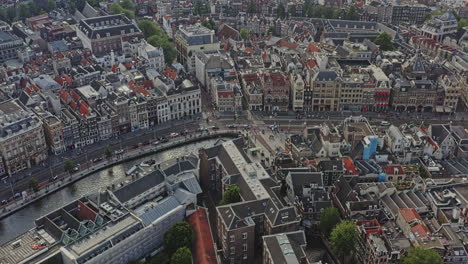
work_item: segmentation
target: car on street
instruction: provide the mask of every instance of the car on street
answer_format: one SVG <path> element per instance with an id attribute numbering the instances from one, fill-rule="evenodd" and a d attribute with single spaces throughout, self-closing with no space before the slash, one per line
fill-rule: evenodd
<path id="1" fill-rule="evenodd" d="M 218 130 L 220 128 L 217 126 L 211 126 L 210 129 L 214 130 Z"/>
<path id="2" fill-rule="evenodd" d="M 171 139 L 172 138 L 174 138 L 179 136 L 179 133 L 173 132 L 170 134 Z"/>
<path id="3" fill-rule="evenodd" d="M 56 175 L 52 177 L 51 180 L 52 181 L 56 181 L 58 179 L 58 175 Z"/>
<path id="4" fill-rule="evenodd" d="M 2 199 L 1 204 L 4 205 L 8 204 L 8 201 L 7 200 L 3 200 Z"/>
<path id="5" fill-rule="evenodd" d="M 93 159 L 93 163 L 96 163 L 101 161 L 104 159 L 101 157 L 97 157 L 99 158 L 95 158 Z"/>
<path id="6" fill-rule="evenodd" d="M 118 149 L 120 150 L 117 150 L 113 153 L 117 155 L 125 153 L 124 152 L 124 150 L 122 149 Z"/>
<path id="7" fill-rule="evenodd" d="M 385 126 L 390 126 L 391 124 L 387 121 L 381 121 L 380 125 Z"/>
<path id="8" fill-rule="evenodd" d="M 79 166 L 77 166 L 73 168 L 72 171 L 73 172 L 78 172 L 79 170 Z"/>
<path id="9" fill-rule="evenodd" d="M 159 145 L 161 142 L 158 140 L 154 141 L 151 143 L 154 145 Z"/>
<path id="10" fill-rule="evenodd" d="M 199 130 L 197 131 L 207 131 L 208 129 L 209 128 L 201 127 L 197 129 Z"/>
<path id="11" fill-rule="evenodd" d="M 166 143 L 170 140 L 164 137 L 162 137 L 160 141 L 162 143 Z"/>
<path id="12" fill-rule="evenodd" d="M 232 129 L 238 127 L 234 124 L 230 124 L 226 126 L 228 127 L 226 128 L 228 128 Z"/>

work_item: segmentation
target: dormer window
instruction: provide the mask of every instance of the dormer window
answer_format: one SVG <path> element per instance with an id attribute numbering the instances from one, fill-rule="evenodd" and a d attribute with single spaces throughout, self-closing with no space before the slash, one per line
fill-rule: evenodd
<path id="1" fill-rule="evenodd" d="M 100 34 L 96 34 L 96 38 L 99 39 L 100 39 Z"/>

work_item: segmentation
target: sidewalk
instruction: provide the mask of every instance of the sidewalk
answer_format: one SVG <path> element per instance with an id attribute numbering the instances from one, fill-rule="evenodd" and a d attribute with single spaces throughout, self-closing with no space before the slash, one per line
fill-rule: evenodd
<path id="1" fill-rule="evenodd" d="M 222 136 L 237 136 L 240 131 L 234 130 L 221 130 L 223 131 L 201 132 L 190 137 L 180 137 L 174 141 L 162 144 L 157 146 L 151 145 L 146 146 L 126 152 L 120 156 L 115 156 L 108 160 L 104 160 L 74 174 L 65 174 L 52 183 L 46 182 L 40 187 L 38 191 L 23 199 L 19 199 L 1 207 L 0 218 L 1 219 L 42 198 L 64 187 L 90 175 L 90 174 L 117 164 L 169 149 L 199 141 Z"/>

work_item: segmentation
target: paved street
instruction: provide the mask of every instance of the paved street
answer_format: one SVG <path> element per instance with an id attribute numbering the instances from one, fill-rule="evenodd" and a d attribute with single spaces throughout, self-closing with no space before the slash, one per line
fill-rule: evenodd
<path id="1" fill-rule="evenodd" d="M 36 166 L 17 175 L 13 175 L 11 179 L 11 183 L 7 180 L 0 182 L 0 200 L 8 199 L 16 193 L 29 189 L 30 176 L 34 176 L 39 183 L 44 183 L 49 181 L 53 176 L 63 174 L 64 170 L 63 162 L 68 159 L 73 160 L 77 164 L 86 164 L 87 159 L 89 161 L 99 157 L 103 157 L 107 146 L 113 151 L 120 149 L 126 149 L 134 146 L 141 142 L 150 141 L 156 137 L 167 136 L 173 132 L 180 132 L 187 128 L 195 131 L 198 126 L 196 120 L 188 120 L 184 122 L 180 121 L 177 123 L 167 125 L 155 130 L 148 130 L 125 134 L 117 139 L 112 139 L 100 142 L 86 147 L 81 150 L 71 151 L 58 156 L 52 156 L 42 165 Z"/>

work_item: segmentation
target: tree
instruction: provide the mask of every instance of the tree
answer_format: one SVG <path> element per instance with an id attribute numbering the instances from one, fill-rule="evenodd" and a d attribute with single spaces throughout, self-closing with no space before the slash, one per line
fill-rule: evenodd
<path id="1" fill-rule="evenodd" d="M 29 17 L 30 17 L 30 12 L 28 7 L 26 3 L 23 2 L 19 4 L 19 15 L 20 19 L 25 19 Z"/>
<path id="2" fill-rule="evenodd" d="M 1 8 L 0 9 L 0 20 L 7 21 L 9 21 L 9 18 L 7 13 L 7 9 Z"/>
<path id="3" fill-rule="evenodd" d="M 461 29 L 467 26 L 468 26 L 468 19 L 460 19 L 458 22 L 458 29 Z"/>
<path id="4" fill-rule="evenodd" d="M 249 36 L 249 32 L 248 29 L 244 28 L 241 28 L 240 33 L 240 35 L 243 40 L 247 40 Z"/>
<path id="5" fill-rule="evenodd" d="M 302 14 L 303 17 L 309 16 L 308 15 L 312 7 L 310 1 L 308 0 L 306 0 L 304 3 Z"/>
<path id="6" fill-rule="evenodd" d="M 9 22 L 13 21 L 16 16 L 16 9 L 13 7 L 9 7 L 7 10 L 7 15 L 9 19 L 8 20 Z"/>
<path id="7" fill-rule="evenodd" d="M 118 3 L 120 4 L 122 8 L 130 10 L 134 10 L 133 11 L 135 10 L 134 4 L 129 0 L 124 0 Z"/>
<path id="8" fill-rule="evenodd" d="M 112 157 L 113 154 L 111 150 L 110 146 L 107 146 L 105 150 L 106 159 L 107 157 L 108 159 Z"/>
<path id="9" fill-rule="evenodd" d="M 374 41 L 375 44 L 379 45 L 380 49 L 384 51 L 394 50 L 392 49 L 394 49 L 392 41 L 392 37 L 387 33 L 386 32 L 382 32 Z"/>
<path id="10" fill-rule="evenodd" d="M 38 182 L 36 178 L 34 177 L 32 177 L 29 182 L 29 187 L 34 191 L 32 192 L 37 192 L 38 190 Z"/>
<path id="11" fill-rule="evenodd" d="M 248 11 L 247 12 L 251 14 L 255 13 L 256 11 L 256 9 L 255 2 L 252 0 L 249 3 L 248 7 Z"/>
<path id="12" fill-rule="evenodd" d="M 111 12 L 115 14 L 119 14 L 123 13 L 123 9 L 121 5 L 117 2 L 114 2 L 110 7 Z"/>
<path id="13" fill-rule="evenodd" d="M 73 169 L 75 166 L 74 162 L 71 160 L 66 160 L 64 163 L 64 169 L 65 171 L 70 173 Z"/>
<path id="14" fill-rule="evenodd" d="M 164 251 L 162 251 L 160 252 L 152 258 L 150 259 L 152 260 L 148 261 L 148 264 L 169 264 L 170 260 L 170 256 L 168 256 L 168 254 Z"/>
<path id="15" fill-rule="evenodd" d="M 202 11 L 202 4 L 200 0 L 196 0 L 194 5 L 194 9 L 193 11 L 194 15 L 201 15 Z"/>
<path id="16" fill-rule="evenodd" d="M 225 205 L 233 203 L 240 202 L 241 200 L 239 187 L 235 185 L 232 185 L 228 187 L 224 193 L 223 196 L 222 200 L 220 201 L 220 205 Z"/>
<path id="17" fill-rule="evenodd" d="M 335 227 L 331 233 L 330 239 L 332 248 L 335 253 L 344 260 L 345 256 L 350 256 L 355 248 L 356 243 L 358 235 L 356 226 L 353 222 L 349 221 L 343 221 L 335 226 Z"/>
<path id="18" fill-rule="evenodd" d="M 289 13 L 291 17 L 295 17 L 297 16 L 296 13 L 296 6 L 294 5 L 293 4 L 290 8 Z"/>
<path id="19" fill-rule="evenodd" d="M 184 247 L 177 249 L 177 250 L 173 255 L 171 259 L 171 264 L 192 264 L 192 255 L 190 249 L 186 247 Z"/>
<path id="20" fill-rule="evenodd" d="M 193 237 L 193 232 L 190 225 L 186 221 L 182 222 L 179 222 L 172 226 L 164 235 L 164 248 L 168 255 L 172 255 L 178 249 L 183 247 L 190 248 L 192 243 Z"/>
<path id="21" fill-rule="evenodd" d="M 277 17 L 283 19 L 285 18 L 285 7 L 283 3 L 280 3 L 277 8 Z"/>
<path id="22" fill-rule="evenodd" d="M 29 11 L 29 16 L 33 16 L 39 14 L 39 10 L 40 10 L 37 5 L 35 1 L 30 1 L 28 2 L 27 3 L 27 7 Z"/>
<path id="23" fill-rule="evenodd" d="M 334 207 L 328 207 L 321 213 L 319 227 L 322 233 L 327 237 L 329 237 L 333 229 L 340 221 L 340 215 L 338 209 Z"/>
<path id="24" fill-rule="evenodd" d="M 350 20 L 359 20 L 359 14 L 358 14 L 356 9 L 355 6 L 351 6 L 347 12 L 346 13 L 345 19 Z"/>
<path id="25" fill-rule="evenodd" d="M 132 10 L 127 9 L 123 9 L 123 13 L 126 17 L 130 19 L 134 19 L 135 17 L 135 12 Z"/>
<path id="26" fill-rule="evenodd" d="M 48 10 L 50 11 L 55 9 L 56 7 L 56 1 L 54 0 L 48 0 Z"/>
<path id="27" fill-rule="evenodd" d="M 444 263 L 441 257 L 435 250 L 417 247 L 415 248 L 411 248 L 407 254 L 402 258 L 402 264 L 440 264 Z"/>
<path id="28" fill-rule="evenodd" d="M 146 39 L 154 35 L 160 35 L 164 34 L 164 33 L 160 27 L 154 22 L 146 19 L 142 19 L 144 20 L 138 20 L 137 24 L 140 29 L 143 33 Z"/>
<path id="29" fill-rule="evenodd" d="M 203 26 L 212 30 L 214 30 L 215 26 L 215 23 L 212 18 L 207 19 L 209 20 L 204 20 L 202 23 Z"/>

